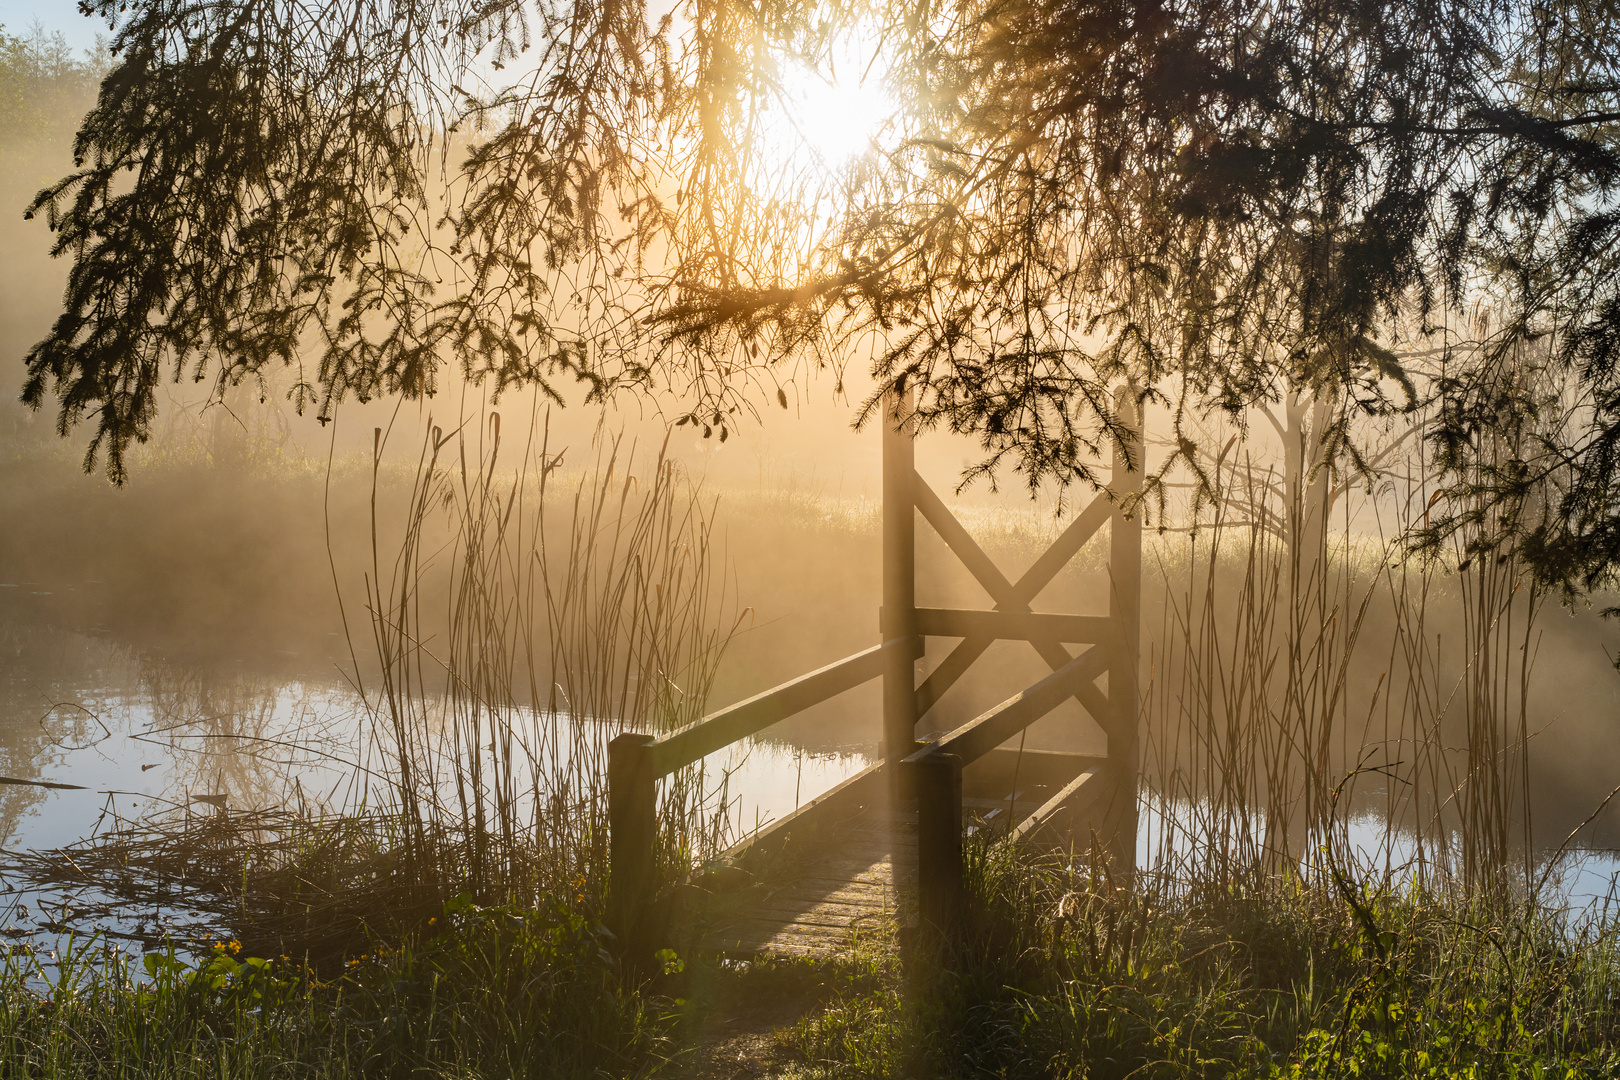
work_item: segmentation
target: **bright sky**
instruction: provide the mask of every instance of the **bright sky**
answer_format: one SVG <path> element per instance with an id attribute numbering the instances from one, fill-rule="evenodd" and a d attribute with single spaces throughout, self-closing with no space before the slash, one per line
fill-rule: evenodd
<path id="1" fill-rule="evenodd" d="M 10 35 L 27 36 L 37 22 L 48 34 L 60 33 L 77 53 L 93 49 L 97 34 L 110 36 L 106 24 L 99 19 L 86 18 L 78 12 L 77 0 L 0 0 L 0 23 Z"/>
<path id="2" fill-rule="evenodd" d="M 888 107 L 876 89 L 854 84 L 832 87 L 809 75 L 787 89 L 799 101 L 798 136 L 806 141 L 834 167 L 841 166 L 846 158 L 863 150 Z M 27 36 L 37 25 L 48 34 L 60 33 L 77 53 L 93 50 L 98 34 L 111 37 L 104 21 L 79 14 L 77 0 L 0 0 L 0 24 L 9 34 Z M 668 0 L 654 0 L 651 9 L 664 9 Z"/>

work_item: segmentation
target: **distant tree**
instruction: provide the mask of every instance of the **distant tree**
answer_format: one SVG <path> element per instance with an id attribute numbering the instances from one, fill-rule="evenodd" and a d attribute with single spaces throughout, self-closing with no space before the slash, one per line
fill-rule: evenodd
<path id="1" fill-rule="evenodd" d="M 55 170 L 66 160 L 80 121 L 94 101 L 98 85 L 107 68 L 106 56 L 76 57 L 62 36 L 33 31 L 26 37 L 14 35 L 0 25 L 0 191 L 9 204 L 29 198 L 55 175 L 41 173 L 42 166 Z"/>
<path id="2" fill-rule="evenodd" d="M 655 20 L 641 0 L 348 0 L 335 6 L 271 0 L 97 0 L 90 9 L 116 25 L 116 63 L 75 144 L 80 167 L 36 201 L 74 265 L 62 318 L 27 357 L 26 402 L 57 396 L 61 431 L 93 417 L 87 469 L 103 450 L 113 479 L 125 477 L 125 449 L 150 430 L 159 378 L 247 380 L 276 362 L 295 367 L 295 400 L 325 411 L 344 395 L 430 394 L 445 362 L 500 389 L 530 383 L 556 395 L 577 379 L 591 396 L 652 387 L 672 395 L 681 417 L 725 438 L 736 414 L 769 402 L 801 367 L 870 361 L 881 386 L 914 393 L 918 422 L 977 434 L 985 457 L 971 475 L 1018 469 L 1028 482 L 1098 482 L 1088 463 L 1123 438 L 1111 391 L 1123 381 L 1180 415 L 1305 395 L 1335 405 L 1324 434 L 1331 458 L 1358 465 L 1349 419 L 1434 403 L 1443 422 L 1436 435 L 1459 483 L 1477 494 L 1476 433 L 1504 403 L 1495 372 L 1539 337 L 1578 398 L 1563 440 L 1487 479 L 1511 502 L 1556 475 L 1559 493 L 1494 540 L 1538 552 L 1545 574 L 1595 583 L 1620 558 L 1616 288 L 1620 19 L 1593 3 L 1166 0 L 942 0 L 874 5 L 694 0 Z M 866 153 L 842 168 L 817 159 L 812 140 L 795 141 L 795 71 L 881 79 L 895 108 Z M 1188 426 L 1170 465 L 1202 466 Z M 1498 314 L 1486 336 L 1462 315 L 1483 304 Z M 1419 371 L 1397 358 L 1417 348 L 1430 356 Z"/>

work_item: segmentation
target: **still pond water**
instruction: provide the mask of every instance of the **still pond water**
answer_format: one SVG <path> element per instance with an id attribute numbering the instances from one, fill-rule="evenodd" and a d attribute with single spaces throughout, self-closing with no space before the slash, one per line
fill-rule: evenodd
<path id="1" fill-rule="evenodd" d="M 365 757 L 362 704 L 334 658 L 324 674 L 252 671 L 246 663 L 189 663 L 153 658 L 99 634 L 0 618 L 0 846 L 9 851 L 56 849 L 118 824 L 160 812 L 214 813 L 221 803 L 236 809 L 345 808 L 359 797 L 352 763 Z M 791 745 L 757 740 L 718 753 L 704 763 L 707 776 L 727 775 L 727 813 L 733 829 L 741 832 L 779 818 L 869 764 L 861 748 Z M 39 892 L 0 878 L 0 931 L 15 943 L 50 941 L 53 927 L 76 926 L 72 913 L 102 899 L 92 890 Z M 1573 912 L 1594 911 L 1612 899 L 1620 863 L 1609 851 L 1581 851 L 1565 857 L 1556 887 Z M 1148 807 L 1139 839 L 1139 857 L 1146 863 L 1166 825 L 1187 813 L 1188 807 Z M 139 915 L 141 936 L 170 932 L 185 938 L 198 929 L 181 911 Z M 1368 852 L 1378 849 L 1386 834 L 1379 820 L 1368 818 L 1351 823 L 1352 844 Z M 109 928 L 128 934 L 136 928 L 114 919 Z"/>

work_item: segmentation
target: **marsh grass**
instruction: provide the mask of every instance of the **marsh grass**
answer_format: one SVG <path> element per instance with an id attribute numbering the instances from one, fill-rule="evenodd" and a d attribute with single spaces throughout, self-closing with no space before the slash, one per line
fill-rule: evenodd
<path id="1" fill-rule="evenodd" d="M 516 470 L 502 472 L 501 417 L 490 411 L 448 433 L 429 423 L 400 540 L 385 562 L 385 541 L 374 516 L 371 567 L 364 586 L 371 665 L 356 659 L 356 684 L 369 722 L 368 798 L 399 822 L 400 857 L 437 903 L 466 890 L 483 903 L 525 902 L 548 892 L 568 892 L 601 902 L 607 883 L 607 743 L 624 730 L 664 732 L 702 717 L 717 665 L 737 624 L 711 545 L 713 509 L 662 451 L 643 459 L 618 440 L 599 445 L 593 467 L 563 491 L 556 490 L 558 463 L 541 424 L 537 438 L 517 448 Z M 693 767 L 664 782 L 659 809 L 664 868 L 672 878 L 726 841 L 726 784 Z"/>
<path id="2" fill-rule="evenodd" d="M 222 941 L 196 961 L 169 951 L 138 959 L 98 948 L 96 941 L 71 943 L 49 968 L 14 955 L 0 962 L 0 1066 L 5 1076 L 41 1078 L 123 1077 L 224 1080 L 294 1076 L 347 1077 L 581 1077 L 646 1075 L 671 1057 L 676 1021 L 671 1000 L 623 988 L 591 919 L 555 903 L 536 909 L 482 909 L 465 900 L 448 906 L 428 931 L 406 944 L 366 947 L 333 974 L 316 973 L 290 957 L 256 957 L 235 941 Z"/>
<path id="3" fill-rule="evenodd" d="M 129 822 L 65 848 L 7 853 L 8 872 L 40 891 L 70 897 L 74 920 L 60 929 L 100 926 L 103 941 L 128 941 L 144 950 L 168 948 L 196 956 L 221 937 L 238 940 L 255 956 L 296 955 L 317 971 L 330 973 L 373 940 L 398 940 L 422 930 L 439 912 L 400 856 L 398 817 L 379 813 L 319 815 L 281 810 L 228 810 L 215 813 L 175 813 Z"/>
<path id="4" fill-rule="evenodd" d="M 255 957 L 245 943 L 221 942 L 197 959 L 157 951 L 138 961 L 82 941 L 50 966 L 15 956 L 0 970 L 0 1033 L 5 1075 L 158 1077 L 381 1076 L 443 1077 L 709 1075 L 701 1048 L 724 1034 L 727 1019 L 767 1002 L 802 1017 L 779 1032 L 770 1067 L 792 1077 L 1608 1077 L 1620 1068 L 1620 929 L 1610 915 L 1577 921 L 1412 878 L 1396 887 L 1273 876 L 1219 886 L 1140 873 L 1130 893 L 1113 887 L 1105 860 L 1079 852 L 1044 857 L 976 843 L 969 848 L 972 931 L 955 943 L 923 942 L 903 961 L 885 948 L 825 961 L 692 957 L 649 982 L 626 985 L 612 963 L 611 944 L 584 908 L 553 898 L 536 907 L 479 907 L 468 897 L 454 900 L 409 940 L 362 944 L 338 967 L 320 972 L 288 957 Z"/>
<path id="5" fill-rule="evenodd" d="M 622 730 L 666 731 L 702 716 L 719 659 L 738 622 L 711 540 L 713 506 L 666 456 L 606 441 L 570 476 L 539 423 L 535 440 L 503 448 L 499 413 L 485 412 L 448 431 L 426 424 L 404 501 L 388 496 L 398 470 L 385 460 L 386 432 L 377 431 L 372 462 L 369 557 L 346 601 L 351 685 L 359 704 L 357 745 L 306 746 L 348 785 L 332 799 L 270 801 L 269 809 L 186 808 L 112 826 L 62 851 L 9 857 L 11 875 L 46 890 L 97 888 L 107 901 L 79 905 L 84 916 L 106 915 L 116 903 L 186 911 L 192 931 L 249 942 L 257 955 L 299 955 L 323 971 L 368 940 L 409 937 L 458 895 L 487 906 L 542 906 L 559 897 L 589 913 L 601 911 L 607 887 L 606 745 Z M 696 765 L 665 780 L 660 791 L 660 866 L 670 882 L 729 840 L 727 774 L 707 775 Z M 253 732 L 243 730 L 231 744 L 252 750 Z M 355 561 L 333 552 L 333 574 Z"/>
<path id="6" fill-rule="evenodd" d="M 1420 460 L 1390 471 L 1372 491 L 1323 487 L 1314 508 L 1299 507 L 1301 485 L 1284 483 L 1273 470 L 1241 456 L 1216 464 L 1217 499 L 1192 530 L 1154 542 L 1147 556 L 1162 589 L 1158 620 L 1145 627 L 1144 795 L 1157 812 L 1150 859 L 1170 873 L 1214 881 L 1310 870 L 1328 843 L 1346 847 L 1350 817 L 1364 815 L 1384 823 L 1361 838 L 1358 873 L 1397 876 L 1408 863 L 1455 876 L 1471 890 L 1524 891 L 1536 878 L 1539 860 L 1532 837 L 1531 750 L 1538 709 L 1531 692 L 1544 599 L 1510 555 L 1471 559 L 1468 535 L 1438 557 L 1412 558 L 1400 547 L 1430 502 Z M 1380 533 L 1352 530 L 1357 518 L 1373 520 Z"/>
<path id="7" fill-rule="evenodd" d="M 1067 856 L 1043 860 L 979 847 L 971 851 L 974 929 L 958 943 L 920 948 L 904 974 L 854 992 L 825 1013 L 802 1020 L 789 1037 L 804 1076 L 1224 1077 L 1609 1076 L 1620 1066 L 1620 1017 L 1613 1005 L 1620 982 L 1620 930 L 1611 918 L 1571 922 L 1530 903 L 1507 908 L 1454 887 L 1412 880 L 1387 888 L 1274 876 L 1221 885 L 1140 875 L 1134 892 L 1113 889 L 1101 860 Z"/>

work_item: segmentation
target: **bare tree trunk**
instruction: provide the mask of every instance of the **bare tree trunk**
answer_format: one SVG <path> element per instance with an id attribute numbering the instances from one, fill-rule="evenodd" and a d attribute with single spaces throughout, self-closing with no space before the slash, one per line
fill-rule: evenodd
<path id="1" fill-rule="evenodd" d="M 1275 716 L 1278 727 L 1273 761 L 1266 763 L 1274 779 L 1267 809 L 1267 861 L 1273 871 L 1296 864 L 1310 848 L 1311 834 L 1325 828 L 1332 785 L 1329 754 L 1336 712 L 1329 688 L 1318 675 L 1334 626 L 1328 589 L 1327 528 L 1332 493 L 1331 470 L 1323 437 L 1336 405 L 1334 396 L 1308 397 L 1291 390 L 1284 396 L 1282 424 L 1278 425 L 1284 448 L 1283 607 L 1287 672 Z"/>

